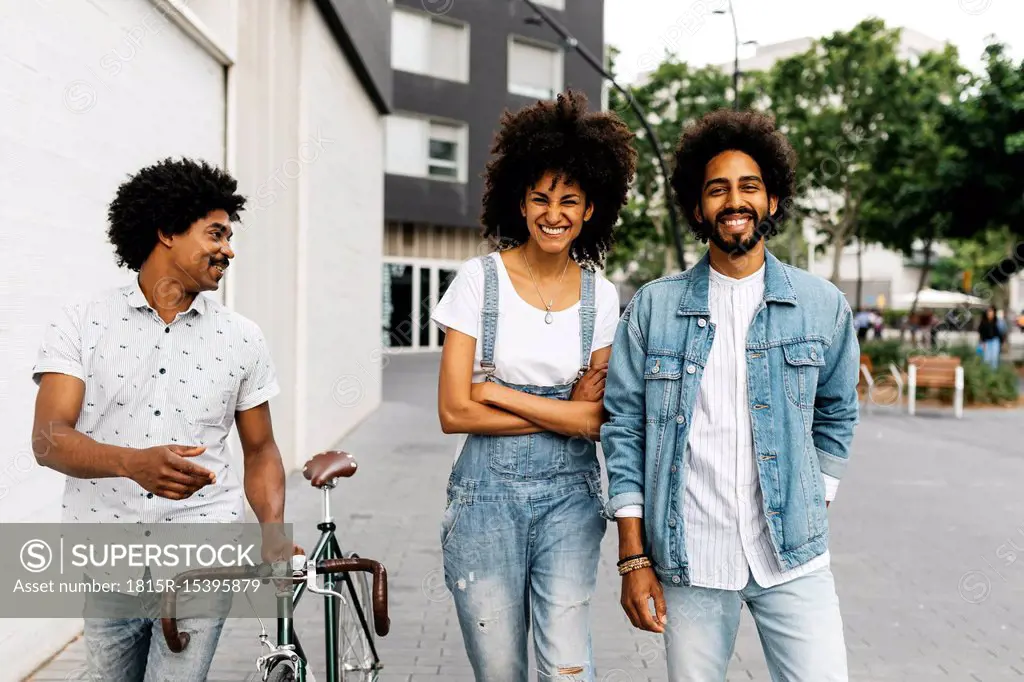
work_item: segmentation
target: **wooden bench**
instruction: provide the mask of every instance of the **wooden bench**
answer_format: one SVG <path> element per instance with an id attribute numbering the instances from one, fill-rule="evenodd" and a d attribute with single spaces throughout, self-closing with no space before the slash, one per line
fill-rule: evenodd
<path id="1" fill-rule="evenodd" d="M 943 355 L 939 356 L 913 356 L 908 359 L 908 414 L 915 415 L 916 391 L 917 387 L 928 388 L 949 388 L 954 389 L 954 414 L 957 419 L 962 418 L 963 410 L 964 376 L 960 358 Z"/>

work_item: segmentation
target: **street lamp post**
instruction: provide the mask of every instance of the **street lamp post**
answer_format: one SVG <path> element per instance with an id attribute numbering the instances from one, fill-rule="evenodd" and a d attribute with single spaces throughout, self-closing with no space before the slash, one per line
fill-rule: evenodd
<path id="1" fill-rule="evenodd" d="M 734 35 L 734 54 L 733 83 L 734 101 L 733 106 L 734 110 L 738 111 L 740 107 L 739 102 L 739 78 L 740 74 L 739 65 L 739 48 L 741 44 L 739 38 L 735 12 L 732 4 L 732 0 L 728 0 L 728 10 L 714 10 L 712 14 L 723 15 L 727 13 L 731 16 Z M 741 43 L 744 45 L 751 45 L 756 44 L 756 41 L 751 40 Z"/>
<path id="2" fill-rule="evenodd" d="M 615 81 L 613 77 L 585 46 L 569 33 L 567 29 L 531 0 L 522 0 L 537 16 L 560 36 L 565 46 L 576 51 L 587 63 L 624 96 L 638 117 L 645 130 L 652 147 L 662 176 L 665 199 L 677 260 L 681 270 L 686 270 L 686 264 L 678 218 L 672 192 L 669 174 L 661 152 L 659 139 L 647 119 L 646 114 L 631 94 Z M 530 23 L 538 23 L 534 20 L 526 19 Z"/>

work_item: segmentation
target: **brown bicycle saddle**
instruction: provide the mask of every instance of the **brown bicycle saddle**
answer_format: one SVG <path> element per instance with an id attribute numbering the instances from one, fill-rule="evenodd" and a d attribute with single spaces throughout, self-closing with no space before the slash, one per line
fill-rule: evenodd
<path id="1" fill-rule="evenodd" d="M 319 487 L 333 484 L 335 479 L 352 477 L 356 472 L 357 462 L 351 454 L 341 451 L 326 451 L 316 455 L 306 462 L 302 470 L 305 478 L 310 481 L 313 487 Z"/>

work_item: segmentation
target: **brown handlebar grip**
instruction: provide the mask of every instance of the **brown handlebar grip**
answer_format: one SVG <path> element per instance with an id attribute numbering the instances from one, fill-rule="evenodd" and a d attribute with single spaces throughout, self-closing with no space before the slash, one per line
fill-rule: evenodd
<path id="1" fill-rule="evenodd" d="M 382 637 L 388 635 L 390 628 L 390 622 L 388 611 L 387 573 L 385 568 L 381 563 L 371 559 L 352 557 L 352 558 L 324 560 L 317 565 L 317 574 L 351 571 L 359 571 L 373 573 L 372 603 L 374 618 L 374 628 L 377 635 Z"/>
<path id="2" fill-rule="evenodd" d="M 174 653 L 179 653 L 185 649 L 190 641 L 190 637 L 189 633 L 179 633 L 176 620 L 176 591 L 165 592 L 162 598 L 161 619 L 162 630 L 167 644 L 170 651 Z"/>
<path id="3" fill-rule="evenodd" d="M 164 592 L 161 601 L 161 626 L 165 640 L 170 651 L 178 654 L 186 648 L 190 640 L 190 633 L 179 633 L 176 618 L 176 597 L 182 586 L 188 579 L 230 579 L 263 578 L 270 574 L 265 571 L 265 564 L 254 568 L 248 567 L 232 567 L 197 569 L 185 572 L 175 577 L 174 589 Z"/>

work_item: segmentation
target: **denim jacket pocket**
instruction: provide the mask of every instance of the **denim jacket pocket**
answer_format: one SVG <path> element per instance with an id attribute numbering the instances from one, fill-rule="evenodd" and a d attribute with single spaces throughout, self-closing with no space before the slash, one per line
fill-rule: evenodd
<path id="1" fill-rule="evenodd" d="M 655 419 L 659 422 L 667 421 L 668 415 L 675 412 L 679 389 L 679 383 L 683 370 L 683 359 L 678 355 L 650 353 L 645 357 L 644 375 L 646 391 L 647 416 L 649 420 L 656 415 L 652 412 L 652 406 L 660 406 Z"/>
<path id="2" fill-rule="evenodd" d="M 815 399 L 819 368 L 825 365 L 822 344 L 817 341 L 801 341 L 782 345 L 784 359 L 783 376 L 787 398 L 797 407 L 804 409 L 813 407 Z"/>

